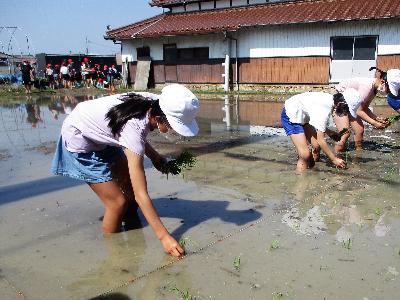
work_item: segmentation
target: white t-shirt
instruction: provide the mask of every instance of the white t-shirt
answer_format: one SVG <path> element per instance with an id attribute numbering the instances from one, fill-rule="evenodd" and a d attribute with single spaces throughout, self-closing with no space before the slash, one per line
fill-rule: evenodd
<path id="1" fill-rule="evenodd" d="M 303 125 L 308 123 L 318 130 L 322 132 L 326 131 L 328 121 L 334 104 L 333 97 L 331 94 L 322 92 L 308 92 L 299 94 L 292 97 L 285 101 L 285 107 L 286 113 L 292 123 L 302 124 Z"/>
<path id="2" fill-rule="evenodd" d="M 114 106 L 123 102 L 118 99 L 122 94 L 118 94 L 79 103 L 71 113 L 64 121 L 61 132 L 64 144 L 67 150 L 73 152 L 86 153 L 86 152 L 103 150 L 108 146 L 124 147 L 139 155 L 144 156 L 145 148 L 144 150 L 147 135 L 149 132 L 149 115 L 147 114 L 141 119 L 134 118 L 128 121 L 117 136 L 114 136 L 105 117 L 106 113 Z M 137 93 L 149 98 L 156 99 L 157 95 L 149 93 Z"/>
<path id="3" fill-rule="evenodd" d="M 60 71 L 60 73 L 64 75 L 68 74 L 68 68 L 65 66 L 61 66 Z"/>

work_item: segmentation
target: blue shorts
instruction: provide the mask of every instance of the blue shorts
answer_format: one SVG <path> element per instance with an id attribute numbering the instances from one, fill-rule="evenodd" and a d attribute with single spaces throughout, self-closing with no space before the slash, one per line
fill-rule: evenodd
<path id="1" fill-rule="evenodd" d="M 82 180 L 88 183 L 100 183 L 110 181 L 112 180 L 111 165 L 124 156 L 123 148 L 108 146 L 103 150 L 84 153 L 77 153 L 68 151 L 65 147 L 61 136 L 57 144 L 55 153 L 52 164 L 51 171 L 53 174 L 67 176 L 75 179 Z"/>
<path id="2" fill-rule="evenodd" d="M 287 136 L 294 134 L 304 133 L 304 130 L 303 125 L 297 123 L 293 123 L 290 121 L 288 116 L 287 116 L 285 108 L 283 108 L 281 115 L 281 122 L 283 127 L 285 131 Z"/>
<path id="3" fill-rule="evenodd" d="M 387 101 L 390 107 L 391 107 L 395 110 L 399 110 L 400 108 L 400 97 L 396 97 L 390 94 L 388 94 L 387 99 Z"/>

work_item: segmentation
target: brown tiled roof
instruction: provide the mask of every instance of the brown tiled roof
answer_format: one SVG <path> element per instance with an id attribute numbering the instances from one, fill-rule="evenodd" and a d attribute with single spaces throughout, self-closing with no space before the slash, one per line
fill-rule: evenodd
<path id="1" fill-rule="evenodd" d="M 154 1 L 150 1 L 150 5 L 153 6 L 168 6 L 173 4 L 193 2 L 198 2 L 211 1 L 209 0 L 184 0 L 186 1 L 180 0 L 152 0 Z"/>
<path id="2" fill-rule="evenodd" d="M 152 38 L 164 36 L 186 35 L 216 33 L 226 31 L 235 31 L 243 27 L 255 26 L 323 22 L 395 18 L 400 18 L 400 0 L 320 0 L 318 1 L 305 1 L 259 5 L 244 7 L 231 8 L 203 11 L 180 13 L 167 13 L 158 15 L 146 20 L 113 30 L 107 31 L 105 38 L 118 40 L 136 38 Z"/>

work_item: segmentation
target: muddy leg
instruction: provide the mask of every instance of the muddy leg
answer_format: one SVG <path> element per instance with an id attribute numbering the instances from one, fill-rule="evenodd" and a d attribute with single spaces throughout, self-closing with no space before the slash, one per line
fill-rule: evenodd
<path id="1" fill-rule="evenodd" d="M 355 119 L 350 116 L 349 115 L 350 121 L 350 123 L 354 133 L 354 138 L 355 146 L 356 150 L 363 150 L 362 141 L 363 141 L 364 127 L 363 123 L 360 117 L 358 117 Z"/>
<path id="2" fill-rule="evenodd" d="M 298 154 L 297 171 L 304 171 L 308 169 L 313 167 L 313 161 L 311 153 L 308 147 L 308 144 L 305 133 L 300 133 L 298 134 L 294 134 L 290 135 L 290 137 L 292 141 L 296 148 Z"/>
<path id="3" fill-rule="evenodd" d="M 124 155 L 120 160 L 115 163 L 111 168 L 113 177 L 118 184 L 120 188 L 122 193 L 127 200 L 127 205 L 126 210 L 122 218 L 122 223 L 125 230 L 140 228 L 141 224 L 138 215 L 138 205 L 135 198 L 130 178 L 127 159 Z"/>
<path id="4" fill-rule="evenodd" d="M 334 121 L 336 125 L 336 127 L 339 132 L 345 128 L 346 128 L 350 129 L 350 125 L 349 118 L 346 116 L 340 117 L 336 115 L 334 115 Z M 347 151 L 346 150 L 346 143 L 350 136 L 350 132 L 343 134 L 340 140 L 341 141 L 336 142 L 335 145 L 335 153 Z"/>

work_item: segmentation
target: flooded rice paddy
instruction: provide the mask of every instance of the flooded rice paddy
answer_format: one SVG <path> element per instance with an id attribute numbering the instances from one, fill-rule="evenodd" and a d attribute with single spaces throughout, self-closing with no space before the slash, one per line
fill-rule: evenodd
<path id="1" fill-rule="evenodd" d="M 347 170 L 338 170 L 329 165 L 324 156 L 313 170 L 303 174 L 294 173 L 296 162 L 295 149 L 279 127 L 281 101 L 243 100 L 237 97 L 214 99 L 202 98 L 199 117 L 200 135 L 195 138 L 180 138 L 173 134 L 161 135 L 150 134 L 149 140 L 163 155 L 174 156 L 187 147 L 197 155 L 197 165 L 182 176 L 166 176 L 159 173 L 146 161 L 146 169 L 150 194 L 165 225 L 176 238 L 184 240 L 187 256 L 179 261 L 164 254 L 161 246 L 142 216 L 142 228 L 107 236 L 101 235 L 102 204 L 84 183 L 66 178 L 52 176 L 49 171 L 52 155 L 62 122 L 77 103 L 92 97 L 54 96 L 1 100 L 0 115 L 0 283 L 1 299 L 292 299 L 398 299 L 400 263 L 399 155 L 400 151 L 399 123 L 384 131 L 366 130 L 365 151 L 355 152 L 352 142 L 344 156 L 348 163 Z M 390 116 L 393 112 L 385 105 L 373 108 L 381 115 Z"/>

